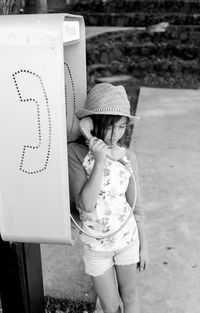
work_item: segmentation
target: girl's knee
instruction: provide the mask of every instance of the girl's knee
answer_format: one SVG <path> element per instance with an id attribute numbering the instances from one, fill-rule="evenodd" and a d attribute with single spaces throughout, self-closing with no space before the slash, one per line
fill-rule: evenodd
<path id="1" fill-rule="evenodd" d="M 128 288 L 125 288 L 125 290 L 121 291 L 120 294 L 124 305 L 128 305 L 130 304 L 138 301 L 138 293 L 137 288 L 136 286 L 132 286 Z"/>

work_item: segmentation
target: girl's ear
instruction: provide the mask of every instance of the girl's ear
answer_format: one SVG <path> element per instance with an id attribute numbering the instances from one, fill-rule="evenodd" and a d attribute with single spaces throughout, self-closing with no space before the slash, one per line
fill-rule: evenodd
<path id="1" fill-rule="evenodd" d="M 94 127 L 93 126 L 93 122 L 91 117 L 87 116 L 87 117 L 82 118 L 79 123 L 79 127 L 81 132 L 87 140 L 89 140 L 93 137 L 91 133 L 91 131 L 92 131 Z"/>

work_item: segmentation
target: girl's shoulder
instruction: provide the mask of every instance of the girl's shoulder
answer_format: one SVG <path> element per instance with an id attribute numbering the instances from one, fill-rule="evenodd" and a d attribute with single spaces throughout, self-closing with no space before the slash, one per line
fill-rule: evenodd
<path id="1" fill-rule="evenodd" d="M 68 156 L 69 158 L 78 159 L 82 164 L 82 162 L 87 154 L 89 150 L 87 146 L 83 144 L 76 142 L 70 142 L 72 143 L 68 143 L 67 148 L 68 152 Z"/>
<path id="2" fill-rule="evenodd" d="M 136 154 L 128 148 L 125 147 L 124 150 L 125 148 L 125 153 L 127 157 L 128 158 L 134 160 L 136 160 Z"/>
<path id="3" fill-rule="evenodd" d="M 130 162 L 132 166 L 137 167 L 137 158 L 135 153 L 129 149 L 127 148 L 125 148 L 125 153 L 127 158 Z"/>

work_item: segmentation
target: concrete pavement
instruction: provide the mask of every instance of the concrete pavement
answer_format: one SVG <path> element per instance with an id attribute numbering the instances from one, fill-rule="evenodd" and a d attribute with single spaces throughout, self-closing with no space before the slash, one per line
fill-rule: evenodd
<path id="1" fill-rule="evenodd" d="M 149 247 L 149 253 L 151 261 L 148 272 L 139 274 L 141 304 L 143 313 L 200 313 L 200 232 L 199 228 L 200 222 L 200 145 L 199 135 L 200 131 L 200 90 L 177 90 L 142 88 L 139 100 L 137 114 L 142 117 L 135 130 L 131 148 L 135 150 L 138 157 L 140 173 L 141 186 L 146 214 L 146 224 Z"/>
<path id="2" fill-rule="evenodd" d="M 151 261 L 148 271 L 138 274 L 142 313 L 199 313 L 200 303 L 200 232 L 199 228 L 200 222 L 200 212 L 199 208 L 200 200 L 200 142 L 199 138 L 200 128 L 200 90 L 178 90 L 141 88 L 137 112 L 141 118 L 134 131 L 131 147 L 136 153 L 138 158 L 141 187 L 146 215 L 146 229 L 149 247 L 149 253 Z M 95 297 L 90 281 L 84 273 L 83 264 L 81 259 L 82 249 L 80 243 L 75 247 L 47 245 L 41 245 L 45 293 L 55 297 L 60 297 L 93 301 Z"/>
<path id="3" fill-rule="evenodd" d="M 112 32 L 122 31 L 131 30 L 131 29 L 135 31 L 136 30 L 143 30 L 147 28 L 143 27 L 118 27 L 112 26 L 114 27 L 106 26 L 87 26 L 86 29 L 86 39 L 89 39 L 96 36 L 103 34 L 103 33 Z"/>

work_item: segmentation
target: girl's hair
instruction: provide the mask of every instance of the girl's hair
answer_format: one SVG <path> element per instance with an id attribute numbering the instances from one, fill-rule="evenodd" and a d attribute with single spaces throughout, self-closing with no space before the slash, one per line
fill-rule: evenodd
<path id="1" fill-rule="evenodd" d="M 122 116 L 120 115 L 104 115 L 98 114 L 100 115 L 90 115 L 93 121 L 94 129 L 91 133 L 93 137 L 94 136 L 100 139 L 104 140 L 105 135 L 107 130 L 109 126 L 112 126 L 112 133 L 114 129 L 114 124 L 120 120 Z M 120 138 L 119 143 L 124 146 L 128 148 L 130 144 L 130 140 L 133 128 L 134 125 L 130 125 L 127 123 L 126 129 L 124 134 L 122 138 Z M 82 135 L 75 141 L 81 144 L 86 145 L 86 141 L 84 136 Z"/>
<path id="2" fill-rule="evenodd" d="M 100 115 L 93 115 L 89 116 L 91 117 L 93 121 L 94 129 L 91 133 L 92 133 L 92 135 L 100 139 L 104 140 L 104 138 L 109 127 L 111 126 L 112 128 L 112 136 L 113 134 L 114 128 L 114 124 L 119 121 L 122 117 L 123 116 L 117 115 L 104 115 L 98 114 Z M 122 144 L 124 143 L 124 135 L 121 139 L 120 137 L 119 143 Z M 128 127 L 128 122 L 127 124 Z M 128 121 L 128 117 L 127 120 Z"/>

